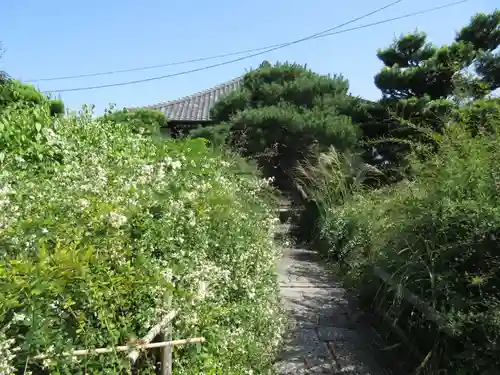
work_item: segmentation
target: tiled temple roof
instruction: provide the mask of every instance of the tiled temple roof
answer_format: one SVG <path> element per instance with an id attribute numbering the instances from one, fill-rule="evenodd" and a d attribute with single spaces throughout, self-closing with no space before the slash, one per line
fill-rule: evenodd
<path id="1" fill-rule="evenodd" d="M 155 109 L 163 112 L 166 116 L 168 121 L 176 121 L 197 122 L 210 121 L 210 111 L 218 99 L 241 86 L 242 82 L 242 77 L 239 77 L 228 82 L 221 84 L 209 89 L 176 100 L 143 107 L 149 109 Z"/>

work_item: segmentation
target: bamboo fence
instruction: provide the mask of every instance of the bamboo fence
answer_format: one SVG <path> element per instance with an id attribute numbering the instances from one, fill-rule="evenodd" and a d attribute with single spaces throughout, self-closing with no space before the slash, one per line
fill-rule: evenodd
<path id="1" fill-rule="evenodd" d="M 161 354 L 160 358 L 161 368 L 160 375 L 172 375 L 172 347 L 195 343 L 202 343 L 206 340 L 202 337 L 197 337 L 185 339 L 172 340 L 172 322 L 178 315 L 178 310 L 173 310 L 166 315 L 156 325 L 152 327 L 144 337 L 131 344 L 122 346 L 102 348 L 72 350 L 74 351 L 62 353 L 63 356 L 83 356 L 99 354 L 122 352 L 128 352 L 128 357 L 133 365 L 140 356 L 141 351 L 150 349 L 161 348 Z M 42 360 L 50 357 L 48 354 L 41 354 L 34 357 L 37 360 Z M 205 292 L 205 285 L 203 285 L 199 292 L 199 296 L 203 299 Z M 167 304 L 171 306 L 172 299 L 169 295 Z M 159 337 L 160 342 L 152 342 Z"/>
<path id="2" fill-rule="evenodd" d="M 414 306 L 418 310 L 419 310 L 426 319 L 436 324 L 437 328 L 451 337 L 454 337 L 454 332 L 444 317 L 436 310 L 434 308 L 423 301 L 417 296 L 407 289 L 401 284 L 394 281 L 390 274 L 375 266 L 373 270 L 374 275 L 378 277 L 383 283 L 402 297 L 408 303 Z"/>
<path id="3" fill-rule="evenodd" d="M 206 340 L 202 337 L 196 337 L 187 339 L 171 340 L 172 330 L 172 321 L 177 315 L 177 311 L 174 310 L 165 316 L 160 322 L 150 329 L 146 335 L 141 339 L 137 340 L 137 344 L 123 346 L 76 350 L 69 352 L 62 353 L 63 356 L 83 356 L 99 354 L 122 352 L 128 352 L 128 357 L 133 365 L 139 357 L 141 351 L 146 349 L 161 348 L 161 356 L 160 356 L 161 370 L 160 375 L 172 375 L 172 347 L 194 343 L 202 343 Z M 37 360 L 42 360 L 50 357 L 46 354 L 42 354 L 34 357 Z M 157 342 L 152 342 L 155 338 L 159 337 L 161 341 Z"/>

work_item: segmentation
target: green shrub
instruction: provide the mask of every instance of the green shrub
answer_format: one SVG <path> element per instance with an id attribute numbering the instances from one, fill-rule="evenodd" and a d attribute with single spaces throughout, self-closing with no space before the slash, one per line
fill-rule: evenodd
<path id="1" fill-rule="evenodd" d="M 50 103 L 50 114 L 53 116 L 57 115 L 64 114 L 65 110 L 65 108 L 64 103 L 60 100 L 51 100 Z"/>
<path id="2" fill-rule="evenodd" d="M 228 139 L 230 131 L 230 125 L 223 123 L 218 125 L 212 126 L 201 126 L 197 128 L 190 131 L 189 136 L 191 138 L 202 138 L 207 140 L 214 147 L 221 147 L 225 145 Z"/>
<path id="3" fill-rule="evenodd" d="M 0 114 L 0 166 L 4 167 L 17 165 L 20 168 L 24 168 L 29 164 L 31 168 L 36 168 L 39 163 L 46 163 L 50 166 L 63 159 L 63 147 L 61 138 L 56 134 L 59 126 L 59 122 L 51 117 L 50 109 L 45 106 L 28 106 L 18 103 L 6 107 Z M 18 115 L 22 112 L 22 116 Z M 15 154 L 15 158 L 11 157 Z"/>
<path id="4" fill-rule="evenodd" d="M 37 90 L 34 86 L 22 83 L 19 81 L 8 78 L 5 76 L 0 78 L 0 111 L 4 110 L 8 107 L 13 105 L 16 106 L 20 105 L 29 106 L 38 106 L 42 105 L 45 107 L 49 108 L 51 116 L 64 113 L 64 103 L 60 100 L 52 100 L 46 95 Z"/>
<path id="5" fill-rule="evenodd" d="M 211 110 L 211 117 L 215 123 L 223 122 L 227 121 L 238 112 L 243 110 L 247 108 L 251 102 L 252 97 L 251 92 L 247 89 L 238 89 L 230 92 L 226 95 L 222 97 L 216 102 Z"/>
<path id="6" fill-rule="evenodd" d="M 440 146 L 440 151 L 426 162 L 413 161 L 416 177 L 412 180 L 369 192 L 361 186 L 339 194 L 339 184 L 326 183 L 333 173 L 322 175 L 314 170 L 312 175 L 323 189 L 320 193 L 322 205 L 320 224 L 322 239 L 328 244 L 327 249 L 330 255 L 342 260 L 346 267 L 348 279 L 355 282 L 362 294 L 376 300 L 397 315 L 399 323 L 423 349 L 431 353 L 431 359 L 426 362 L 431 375 L 445 368 L 452 373 L 460 374 L 493 373 L 499 365 L 498 336 L 500 325 L 498 318 L 500 299 L 497 292 L 500 266 L 498 239 L 500 232 L 500 220 L 498 180 L 500 173 L 497 161 L 500 156 L 500 144 L 497 135 L 481 134 L 471 137 L 466 125 L 456 125 L 447 132 Z M 389 272 L 396 283 L 400 283 L 439 311 L 455 333 L 452 338 L 439 332 L 437 327 L 409 308 L 396 297 L 388 297 L 376 291 L 377 279 L 371 274 L 374 264 Z M 490 123 L 489 127 L 496 128 L 500 123 Z M 341 181 L 346 181 L 345 174 L 341 174 Z"/>
<path id="7" fill-rule="evenodd" d="M 136 108 L 138 109 L 130 110 L 126 109 L 115 111 L 110 110 L 103 116 L 105 120 L 115 123 L 127 124 L 134 132 L 149 135 L 156 135 L 160 134 L 160 128 L 167 127 L 167 120 L 165 116 L 161 111 L 142 108 Z"/>
<path id="8" fill-rule="evenodd" d="M 290 180 L 293 180 L 293 171 L 299 161 L 306 159 L 312 146 L 324 147 L 328 145 L 333 145 L 345 150 L 354 145 L 357 139 L 357 130 L 348 117 L 338 115 L 333 112 L 327 113 L 316 109 L 300 112 L 290 106 L 271 106 L 266 108 L 243 111 L 232 119 L 233 129 L 233 142 L 244 150 L 243 154 L 249 156 L 256 157 L 267 175 L 275 176 L 280 187 L 287 190 L 292 186 Z"/>
<path id="9" fill-rule="evenodd" d="M 500 123 L 500 98 L 490 99 L 476 100 L 461 108 L 459 114 L 459 120 L 466 125 L 469 130 L 474 136 L 480 133 L 488 132 L 489 133 L 496 131 L 494 124 Z"/>
<path id="10" fill-rule="evenodd" d="M 13 80 L 9 79 L 4 82 L 0 85 L 0 108 L 6 107 L 12 103 L 20 103 L 41 104 L 46 98 L 43 94 L 31 85 L 23 84 L 17 80 Z"/>
<path id="11" fill-rule="evenodd" d="M 40 372 L 42 368 L 55 373 L 130 373 L 130 365 L 121 353 L 75 358 L 60 356 L 66 350 L 124 345 L 143 335 L 172 307 L 181 310 L 173 328 L 176 339 L 200 336 L 207 338 L 199 353 L 194 344 L 174 349 L 175 372 L 179 374 L 217 373 L 230 374 L 267 373 L 280 339 L 282 327 L 274 268 L 277 252 L 272 236 L 275 219 L 271 205 L 261 198 L 268 192 L 267 182 L 248 173 L 240 173 L 241 161 L 206 147 L 204 140 L 172 141 L 138 134 L 125 122 L 112 122 L 105 118 L 93 119 L 90 113 L 52 118 L 45 107 L 20 107 L 0 114 L 0 140 L 16 140 L 4 143 L 0 173 L 0 291 L 0 372 L 11 374 L 9 367 Z M 35 355 L 49 352 L 49 360 L 37 361 Z M 151 367 L 141 367 L 140 373 L 151 373 Z"/>

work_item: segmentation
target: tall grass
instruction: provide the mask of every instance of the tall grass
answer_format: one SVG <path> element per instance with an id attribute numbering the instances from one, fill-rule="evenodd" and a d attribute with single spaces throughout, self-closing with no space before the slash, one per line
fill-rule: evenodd
<path id="1" fill-rule="evenodd" d="M 363 192 L 368 181 L 379 177 L 383 174 L 376 168 L 363 162 L 355 154 L 341 153 L 331 146 L 327 152 L 319 152 L 312 151 L 310 156 L 298 165 L 295 170 L 294 180 L 297 184 L 297 188 L 308 201 L 306 209 L 302 214 L 301 222 L 302 227 L 308 223 L 313 226 L 310 230 L 317 241 L 317 245 L 321 246 L 324 240 L 329 239 L 321 233 L 326 221 L 330 217 L 332 209 L 341 205 L 356 194 Z M 337 255 L 330 252 L 328 255 Z"/>
<path id="2" fill-rule="evenodd" d="M 319 207 L 318 232 L 328 256 L 341 260 L 346 266 L 346 275 L 369 301 L 382 306 L 399 321 L 399 325 L 416 341 L 423 354 L 430 353 L 421 371 L 436 375 L 441 369 L 456 374 L 475 374 L 492 373 L 499 365 L 500 300 L 498 293 L 500 274 L 500 247 L 498 241 L 500 234 L 499 177 L 500 138 L 494 133 L 480 134 L 473 137 L 466 126 L 456 125 L 442 139 L 439 152 L 424 162 L 412 160 L 416 178 L 391 186 L 370 191 L 362 186 L 366 174 L 346 158 L 333 151 L 319 157 L 314 165 L 303 166 L 300 171 L 309 194 Z M 436 325 L 426 320 L 394 294 L 380 292 L 378 279 L 371 274 L 375 265 L 389 272 L 395 282 L 401 284 L 423 299 L 445 317 L 448 326 L 454 333 L 451 337 L 442 333 Z"/>

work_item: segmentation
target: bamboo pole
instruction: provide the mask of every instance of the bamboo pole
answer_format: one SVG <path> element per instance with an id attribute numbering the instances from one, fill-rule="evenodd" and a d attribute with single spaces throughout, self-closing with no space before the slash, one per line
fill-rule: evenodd
<path id="1" fill-rule="evenodd" d="M 172 375 L 172 346 L 164 346 L 161 351 L 161 375 Z M 172 333 L 172 327 L 170 323 L 164 330 L 161 335 L 163 341 L 167 341 L 171 339 Z"/>
<path id="2" fill-rule="evenodd" d="M 339 287 L 332 286 L 331 284 L 315 283 L 308 282 L 290 283 L 286 283 L 280 282 L 279 284 L 280 288 L 288 288 L 292 289 L 297 288 L 313 288 L 317 289 L 334 290 L 339 290 Z"/>
<path id="3" fill-rule="evenodd" d="M 406 301 L 414 306 L 423 314 L 425 318 L 437 324 L 438 328 L 453 338 L 454 333 L 443 316 L 436 310 L 407 289 L 399 283 L 394 282 L 394 281 L 390 275 L 375 265 L 373 269 L 375 275 L 391 288 L 401 295 Z"/>
<path id="4" fill-rule="evenodd" d="M 195 337 L 197 338 L 183 339 L 170 341 L 166 341 L 154 343 L 142 344 L 135 346 L 135 348 L 142 349 L 160 348 L 177 346 L 192 343 L 202 343 L 206 340 L 202 337 Z M 131 349 L 131 346 L 117 346 L 119 347 L 76 350 L 69 352 L 62 353 L 63 356 L 81 356 L 88 355 L 109 353 L 118 352 L 125 352 Z M 39 360 L 51 357 L 46 354 L 42 354 L 33 358 Z"/>
<path id="5" fill-rule="evenodd" d="M 168 314 L 157 324 L 151 328 L 145 336 L 141 339 L 141 343 L 148 344 L 156 337 L 162 332 L 163 328 L 169 324 L 177 315 L 177 311 L 173 310 Z M 139 356 L 139 350 L 136 349 L 129 353 L 128 357 L 130 358 L 133 363 L 136 361 Z"/>

